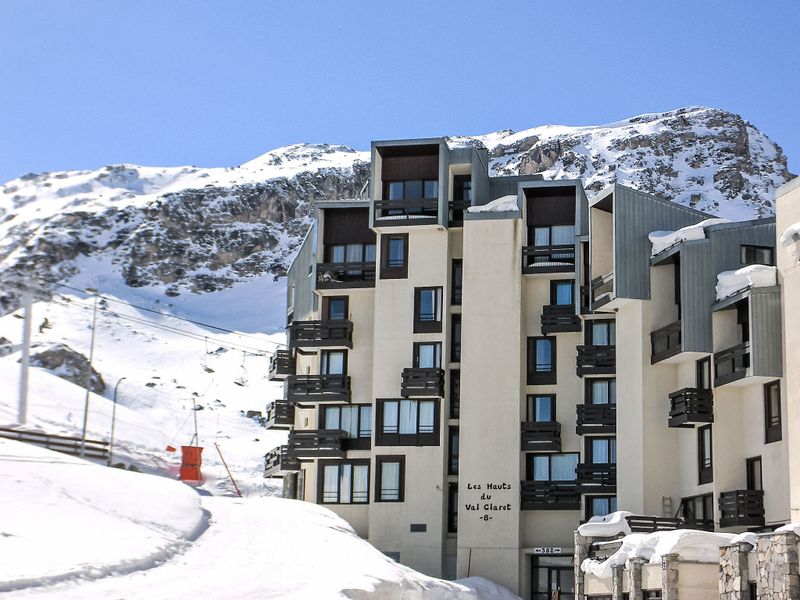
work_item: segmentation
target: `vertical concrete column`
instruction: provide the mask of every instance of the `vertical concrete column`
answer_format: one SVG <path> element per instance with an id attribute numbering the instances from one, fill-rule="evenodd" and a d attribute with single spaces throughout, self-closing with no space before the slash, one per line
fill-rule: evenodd
<path id="1" fill-rule="evenodd" d="M 731 546 L 720 548 L 720 579 L 719 584 L 720 600 L 756 600 L 750 598 L 749 587 L 749 573 L 748 556 L 753 547 L 747 543 L 740 543 Z"/>
<path id="2" fill-rule="evenodd" d="M 575 584 L 575 596 L 576 600 L 584 600 L 585 596 L 585 575 L 581 568 L 582 563 L 589 556 L 589 552 L 592 542 L 592 538 L 582 536 L 576 530 L 574 533 L 574 562 Z"/>
<path id="3" fill-rule="evenodd" d="M 624 565 L 612 565 L 612 600 L 623 600 L 624 589 L 623 587 Z"/>
<path id="4" fill-rule="evenodd" d="M 774 534 L 767 536 L 759 537 L 757 548 L 757 590 L 758 600 L 800 600 L 800 570 L 798 566 L 798 536 L 792 532 Z"/>
<path id="5" fill-rule="evenodd" d="M 678 600 L 678 574 L 678 562 L 679 554 L 667 554 L 662 556 L 662 600 Z"/>
<path id="6" fill-rule="evenodd" d="M 642 583 L 642 568 L 645 561 L 643 558 L 631 558 L 629 562 L 628 579 L 629 577 L 629 600 L 643 600 Z"/>

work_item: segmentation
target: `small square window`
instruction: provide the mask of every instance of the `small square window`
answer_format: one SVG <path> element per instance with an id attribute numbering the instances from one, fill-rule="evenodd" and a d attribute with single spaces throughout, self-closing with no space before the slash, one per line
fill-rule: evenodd
<path id="1" fill-rule="evenodd" d="M 440 333 L 442 330 L 442 287 L 427 287 L 425 288 L 415 288 L 414 315 L 414 333 Z"/>
<path id="2" fill-rule="evenodd" d="M 381 235 L 381 279 L 403 279 L 408 277 L 408 234 L 392 234 L 390 235 Z"/>

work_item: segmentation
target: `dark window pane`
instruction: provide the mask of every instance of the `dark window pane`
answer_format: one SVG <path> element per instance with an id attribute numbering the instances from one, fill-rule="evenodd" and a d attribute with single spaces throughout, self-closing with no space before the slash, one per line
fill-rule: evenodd
<path id="1" fill-rule="evenodd" d="M 331 320 L 343 320 L 347 318 L 346 310 L 347 306 L 347 302 L 345 298 L 330 298 L 328 304 L 328 318 Z"/>
<path id="2" fill-rule="evenodd" d="M 389 253 L 387 264 L 388 267 L 402 267 L 404 264 L 404 257 L 405 253 L 404 248 L 404 238 L 390 238 L 388 246 L 389 248 Z"/>
<path id="3" fill-rule="evenodd" d="M 389 185 L 389 200 L 402 200 L 404 196 L 404 187 L 403 182 L 391 182 Z"/>
<path id="4" fill-rule="evenodd" d="M 552 357 L 552 345 L 550 340 L 546 339 L 536 339 L 536 362 L 535 367 L 537 373 L 548 373 L 553 370 Z"/>
<path id="5" fill-rule="evenodd" d="M 431 199 L 438 198 L 438 180 L 426 180 L 424 183 L 424 197 L 427 199 Z"/>
<path id="6" fill-rule="evenodd" d="M 423 182 L 420 180 L 405 181 L 405 186 L 404 195 L 405 199 L 422 199 L 423 187 Z"/>

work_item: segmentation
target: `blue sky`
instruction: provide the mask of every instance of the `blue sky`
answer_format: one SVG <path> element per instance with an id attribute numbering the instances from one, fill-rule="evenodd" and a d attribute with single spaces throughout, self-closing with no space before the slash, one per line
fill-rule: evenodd
<path id="1" fill-rule="evenodd" d="M 760 2 L 732 0 L 489 2 L 267 1 L 142 0 L 135 2 L 44 0 L 4 0 L 0 5 L 0 182 L 31 171 L 97 167 L 112 162 L 164 165 L 228 166 L 238 164 L 278 146 L 299 142 L 331 142 L 366 149 L 371 139 L 482 133 L 503 128 L 520 129 L 550 123 L 574 125 L 599 124 L 642 113 L 693 105 L 715 106 L 739 113 L 783 146 L 793 172 L 800 172 L 800 44 L 797 33 L 800 5 L 796 0 Z"/>

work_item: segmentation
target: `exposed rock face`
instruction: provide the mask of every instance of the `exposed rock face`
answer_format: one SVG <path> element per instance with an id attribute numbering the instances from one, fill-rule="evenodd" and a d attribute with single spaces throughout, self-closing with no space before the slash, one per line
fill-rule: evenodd
<path id="1" fill-rule="evenodd" d="M 32 354 L 30 358 L 30 365 L 47 369 L 51 371 L 58 376 L 84 388 L 91 372 L 90 390 L 101 395 L 105 389 L 105 384 L 101 375 L 94 368 L 90 368 L 87 358 L 81 354 L 76 352 L 66 345 L 62 344 L 55 344 L 45 350 Z"/>
<path id="2" fill-rule="evenodd" d="M 369 177 L 369 155 L 343 146 L 302 144 L 278 149 L 238 167 L 201 169 L 196 167 L 161 168 L 114 164 L 97 170 L 30 174 L 0 186 L 0 314 L 18 305 L 13 281 L 60 281 L 88 269 L 109 271 L 132 287 L 154 287 L 166 296 L 217 291 L 257 275 L 283 276 L 307 229 L 314 204 L 320 200 L 362 197 Z M 771 215 L 773 189 L 791 178 L 782 149 L 738 115 L 715 109 L 687 108 L 660 114 L 643 115 L 605 126 L 588 127 L 545 126 L 517 133 L 506 130 L 478 137 L 450 138 L 450 144 L 483 144 L 490 150 L 492 175 L 542 173 L 546 179 L 581 178 L 591 196 L 613 180 L 734 220 Z"/>

